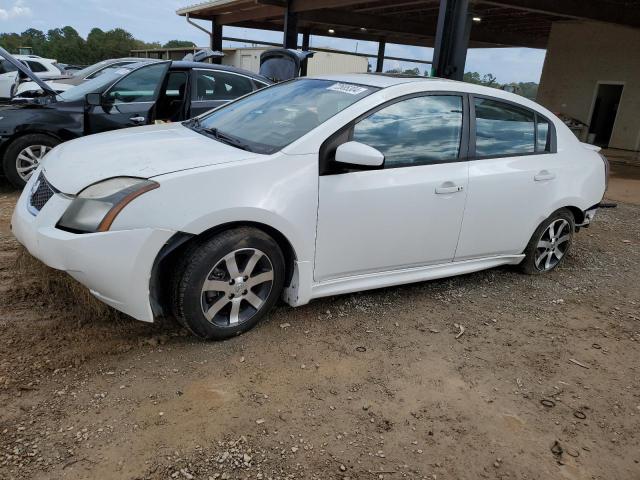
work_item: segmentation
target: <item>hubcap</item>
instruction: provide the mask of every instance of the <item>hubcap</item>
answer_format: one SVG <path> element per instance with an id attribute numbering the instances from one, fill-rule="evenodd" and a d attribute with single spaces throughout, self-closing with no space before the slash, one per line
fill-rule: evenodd
<path id="1" fill-rule="evenodd" d="M 206 277 L 201 292 L 201 301 L 203 314 L 208 321 L 216 325 L 225 327 L 234 326 L 249 320 L 259 312 L 268 298 L 273 284 L 273 266 L 268 256 L 257 249 L 248 248 L 237 250 L 227 255 L 216 264 Z"/>
<path id="2" fill-rule="evenodd" d="M 547 271 L 552 269 L 557 265 L 567 252 L 570 242 L 572 233 L 570 223 L 564 219 L 558 219 L 551 223 L 543 233 L 537 245 L 535 259 L 535 265 L 538 270 L 543 271 Z"/>
<path id="3" fill-rule="evenodd" d="M 23 181 L 27 182 L 44 157 L 53 147 L 42 145 L 33 145 L 27 147 L 20 152 L 19 153 L 16 160 L 16 169 L 18 174 Z"/>

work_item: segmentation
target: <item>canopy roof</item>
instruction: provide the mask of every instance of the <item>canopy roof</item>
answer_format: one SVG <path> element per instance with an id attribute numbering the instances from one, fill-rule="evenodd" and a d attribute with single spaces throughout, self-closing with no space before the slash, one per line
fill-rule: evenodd
<path id="1" fill-rule="evenodd" d="M 338 37 L 377 41 L 384 39 L 390 43 L 426 46 L 433 46 L 440 1 L 433 0 L 291 0 L 291 9 L 298 14 L 298 28 L 300 32 L 308 32 L 314 35 L 332 35 Z M 470 46 L 515 46 L 545 48 L 553 21 L 566 20 L 595 20 L 640 28 L 640 0 L 471 0 L 471 12 L 482 21 L 473 24 Z M 177 10 L 178 15 L 214 21 L 218 24 L 261 29 L 283 31 L 286 0 L 213 0 Z"/>

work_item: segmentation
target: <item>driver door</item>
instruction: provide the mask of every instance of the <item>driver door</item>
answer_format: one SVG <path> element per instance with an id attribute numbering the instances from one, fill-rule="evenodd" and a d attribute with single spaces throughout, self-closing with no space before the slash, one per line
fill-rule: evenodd
<path id="1" fill-rule="evenodd" d="M 97 133 L 112 130 L 150 124 L 154 121 L 155 106 L 171 62 L 149 64 L 135 70 L 122 78 L 108 89 L 103 95 L 101 105 L 88 107 L 86 134 Z"/>
<path id="2" fill-rule="evenodd" d="M 341 167 L 329 158 L 320 158 L 325 165 L 320 175 L 318 220 L 314 279 L 318 282 L 353 276 L 447 263 L 453 261 L 461 227 L 468 185 L 467 134 L 466 97 L 454 93 L 426 95 L 399 100 L 381 108 L 357 122 L 346 132 L 337 134 L 325 144 L 334 155 L 338 144 L 353 140 L 375 148 L 385 155 L 383 168 L 353 169 Z"/>

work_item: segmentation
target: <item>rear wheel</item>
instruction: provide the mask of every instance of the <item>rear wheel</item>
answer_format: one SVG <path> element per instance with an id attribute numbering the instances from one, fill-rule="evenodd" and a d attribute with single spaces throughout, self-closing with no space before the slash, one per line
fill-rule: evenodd
<path id="1" fill-rule="evenodd" d="M 240 334 L 254 327 L 270 311 L 282 292 L 285 272 L 284 257 L 278 245 L 270 236 L 254 228 L 243 227 L 224 232 L 187 249 L 174 274 L 172 293 L 172 305 L 174 314 L 178 320 L 195 334 L 203 338 L 221 340 Z"/>
<path id="2" fill-rule="evenodd" d="M 559 266 L 565 259 L 572 244 L 575 227 L 575 220 L 573 215 L 568 209 L 560 209 L 553 214 L 544 222 L 540 225 L 532 237 L 525 251 L 525 258 L 521 264 L 521 268 L 525 273 L 532 274 L 538 274 L 550 272 Z"/>
<path id="3" fill-rule="evenodd" d="M 29 134 L 18 138 L 11 143 L 6 150 L 3 161 L 3 171 L 8 180 L 15 186 L 22 189 L 38 166 L 40 162 L 48 152 L 60 143 L 57 139 L 44 134 Z"/>

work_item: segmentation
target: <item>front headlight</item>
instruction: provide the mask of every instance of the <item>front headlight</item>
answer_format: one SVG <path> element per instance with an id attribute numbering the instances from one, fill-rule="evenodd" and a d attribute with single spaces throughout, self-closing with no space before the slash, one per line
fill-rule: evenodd
<path id="1" fill-rule="evenodd" d="M 133 200 L 143 194 L 159 187 L 159 183 L 149 180 L 132 177 L 116 177 L 91 185 L 79 193 L 71 203 L 57 225 L 64 229 L 76 232 L 89 233 L 108 231 L 117 216 L 123 208 Z"/>

